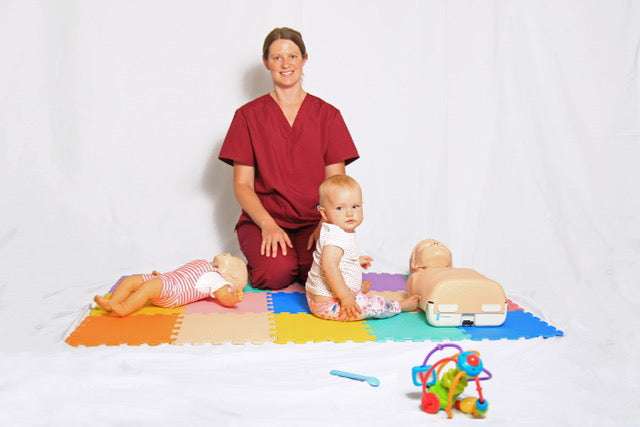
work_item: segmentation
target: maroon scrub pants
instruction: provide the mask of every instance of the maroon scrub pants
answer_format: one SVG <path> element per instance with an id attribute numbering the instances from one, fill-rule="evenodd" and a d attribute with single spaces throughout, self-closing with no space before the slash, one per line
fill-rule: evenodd
<path id="1" fill-rule="evenodd" d="M 260 289 L 268 289 L 275 290 L 284 288 L 296 281 L 304 285 L 313 260 L 313 251 L 316 246 L 312 246 L 311 250 L 306 250 L 308 240 L 318 225 L 309 226 L 299 229 L 285 229 L 294 248 L 287 248 L 287 255 L 283 255 L 279 247 L 276 258 L 260 255 L 260 248 L 262 240 L 261 230 L 254 222 L 241 222 L 236 228 L 240 247 L 247 260 L 249 278 L 253 287 Z"/>

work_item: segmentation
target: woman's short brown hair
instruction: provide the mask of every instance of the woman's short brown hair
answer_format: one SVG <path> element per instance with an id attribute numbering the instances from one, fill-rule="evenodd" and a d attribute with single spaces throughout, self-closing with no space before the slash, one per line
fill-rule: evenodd
<path id="1" fill-rule="evenodd" d="M 306 49 L 301 33 L 293 29 L 286 27 L 279 28 L 274 28 L 266 37 L 264 41 L 263 48 L 263 59 L 268 59 L 269 52 L 269 48 L 274 41 L 282 39 L 289 40 L 296 44 L 300 50 L 302 57 L 306 57 Z"/>

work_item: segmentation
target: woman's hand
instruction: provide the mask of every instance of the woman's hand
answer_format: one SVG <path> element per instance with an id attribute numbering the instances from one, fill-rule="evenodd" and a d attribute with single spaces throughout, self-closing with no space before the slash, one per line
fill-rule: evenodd
<path id="1" fill-rule="evenodd" d="M 234 175 L 233 182 L 235 195 L 242 208 L 261 229 L 262 235 L 260 250 L 260 255 L 276 258 L 279 246 L 283 255 L 287 255 L 287 247 L 294 248 L 287 233 L 276 223 L 272 217 L 266 210 L 262 204 L 254 189 L 255 171 L 254 167 L 234 162 Z"/>
<path id="2" fill-rule="evenodd" d="M 286 232 L 274 222 L 273 223 L 262 228 L 262 240 L 260 250 L 261 255 L 275 258 L 278 253 L 278 247 L 282 251 L 282 255 L 287 255 L 287 247 L 293 248 L 290 238 Z"/>

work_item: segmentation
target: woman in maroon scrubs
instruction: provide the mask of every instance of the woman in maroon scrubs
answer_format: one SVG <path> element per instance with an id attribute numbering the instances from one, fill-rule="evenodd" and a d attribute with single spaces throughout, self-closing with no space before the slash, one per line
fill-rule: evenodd
<path id="1" fill-rule="evenodd" d="M 240 247 L 247 259 L 250 281 L 254 287 L 262 289 L 282 289 L 297 280 L 304 284 L 312 262 L 312 252 L 319 232 L 318 187 L 325 177 L 345 173 L 345 166 L 360 157 L 339 110 L 319 98 L 305 92 L 302 86 L 303 68 L 308 57 L 301 33 L 289 28 L 276 28 L 267 35 L 263 47 L 263 63 L 273 79 L 273 91 L 250 102 L 237 110 L 220 151 L 219 159 L 233 166 L 233 184 L 236 197 L 242 208 L 242 213 L 236 226 Z"/>

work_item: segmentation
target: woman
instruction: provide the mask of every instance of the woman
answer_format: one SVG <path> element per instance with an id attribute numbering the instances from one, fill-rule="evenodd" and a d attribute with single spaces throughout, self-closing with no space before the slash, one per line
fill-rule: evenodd
<path id="1" fill-rule="evenodd" d="M 254 287 L 262 289 L 282 289 L 297 280 L 304 284 L 312 262 L 313 247 L 319 233 L 318 188 L 325 177 L 345 173 L 345 165 L 360 157 L 341 115 L 336 108 L 303 90 L 302 85 L 303 68 L 308 57 L 301 33 L 289 28 L 276 28 L 267 35 L 263 47 L 263 63 L 273 79 L 273 91 L 250 102 L 237 110 L 229 129 L 218 158 L 233 166 L 233 184 L 236 197 L 242 208 L 242 213 L 236 226 L 240 247 L 247 259 L 250 281 Z"/>

